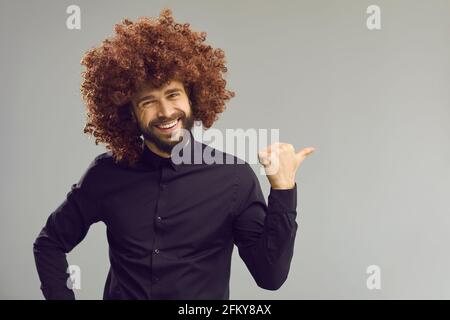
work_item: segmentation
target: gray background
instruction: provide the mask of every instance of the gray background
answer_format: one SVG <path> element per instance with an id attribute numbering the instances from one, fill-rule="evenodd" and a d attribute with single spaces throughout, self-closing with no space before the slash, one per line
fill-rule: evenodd
<path id="1" fill-rule="evenodd" d="M 2 1 L 0 10 L 1 36 L 1 154 L 0 299 L 42 299 L 32 252 L 32 243 L 49 215 L 64 199 L 72 183 L 76 183 L 94 156 L 106 150 L 82 133 L 85 115 L 79 91 L 82 53 L 112 34 L 113 25 L 125 17 L 156 16 L 165 5 L 171 8 L 177 21 L 190 23 L 194 29 L 208 32 L 207 43 L 225 50 L 228 61 L 228 84 L 237 94 L 216 124 L 215 128 L 281 128 L 280 139 L 299 148 L 315 146 L 317 151 L 304 161 L 297 174 L 299 227 L 289 279 L 280 290 L 272 292 L 258 288 L 234 249 L 230 298 L 235 299 L 341 299 L 450 298 L 449 212 L 450 152 L 450 38 L 450 1 L 159 1 Z M 109 264 L 104 224 L 94 224 L 86 238 L 68 257 L 69 262 L 82 268 L 82 290 L 76 292 L 77 299 L 100 299 Z M 366 9 L 371 3 L 381 6 L 381 31 L 369 31 L 366 27 Z M 66 7 L 74 3 L 81 7 L 81 30 L 68 30 L 65 25 Z M 381 290 L 368 290 L 366 286 L 366 267 L 373 264 L 381 267 Z M 259 176 L 266 197 L 270 186 L 264 176 Z"/>

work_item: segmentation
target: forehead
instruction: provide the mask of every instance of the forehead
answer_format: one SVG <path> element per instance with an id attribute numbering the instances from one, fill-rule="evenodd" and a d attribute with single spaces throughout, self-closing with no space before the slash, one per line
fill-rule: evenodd
<path id="1" fill-rule="evenodd" d="M 150 82 L 144 83 L 138 90 L 136 94 L 137 97 L 144 95 L 148 95 L 153 93 L 162 92 L 172 89 L 179 89 L 183 90 L 184 88 L 183 83 L 177 80 L 170 80 L 170 82 L 165 84 L 162 86 L 158 88 L 152 86 Z"/>

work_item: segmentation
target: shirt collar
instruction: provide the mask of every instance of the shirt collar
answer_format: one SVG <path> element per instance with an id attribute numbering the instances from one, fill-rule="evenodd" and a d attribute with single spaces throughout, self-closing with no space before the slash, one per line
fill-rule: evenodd
<path id="1" fill-rule="evenodd" d="M 143 150 L 141 159 L 144 164 L 152 169 L 158 169 L 162 167 L 167 166 L 171 168 L 176 171 L 186 164 L 182 162 L 178 163 L 174 162 L 172 158 L 166 158 L 159 155 L 155 153 L 143 142 Z M 186 148 L 190 148 L 190 163 L 194 163 L 194 150 L 203 150 L 203 144 L 195 140 L 193 134 L 189 129 L 189 134 L 184 137 L 182 142 L 184 146 L 179 153 L 180 156 L 183 156 L 183 151 Z"/>

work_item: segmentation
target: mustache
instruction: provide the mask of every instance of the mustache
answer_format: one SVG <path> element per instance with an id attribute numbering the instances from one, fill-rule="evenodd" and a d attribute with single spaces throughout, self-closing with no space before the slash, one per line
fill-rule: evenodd
<path id="1" fill-rule="evenodd" d="M 160 125 L 161 124 L 173 121 L 177 119 L 181 119 L 181 120 L 186 117 L 185 113 L 184 112 L 180 112 L 169 118 L 162 118 L 162 117 L 155 120 L 150 123 L 150 126 Z"/>

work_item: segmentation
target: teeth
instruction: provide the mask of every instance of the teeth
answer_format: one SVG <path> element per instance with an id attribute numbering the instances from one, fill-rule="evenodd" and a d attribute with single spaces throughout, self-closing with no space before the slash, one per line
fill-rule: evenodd
<path id="1" fill-rule="evenodd" d="M 178 121 L 178 120 L 179 119 L 175 120 L 166 124 L 160 125 L 157 126 L 160 128 L 166 129 L 174 126 L 175 126 Z"/>

